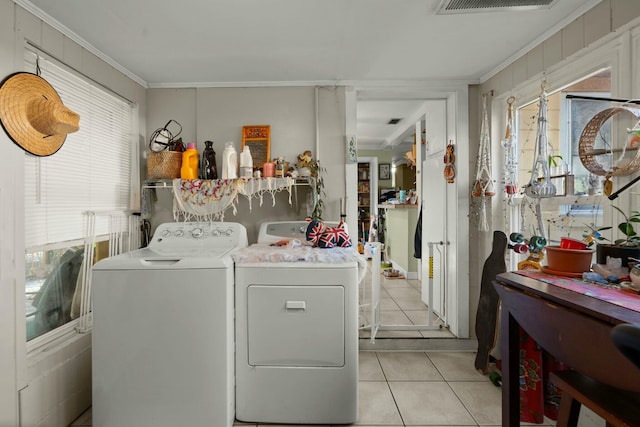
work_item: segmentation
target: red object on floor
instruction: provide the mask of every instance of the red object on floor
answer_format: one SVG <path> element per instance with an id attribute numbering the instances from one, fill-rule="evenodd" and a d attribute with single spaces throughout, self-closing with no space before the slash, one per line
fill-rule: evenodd
<path id="1" fill-rule="evenodd" d="M 557 419 L 559 405 L 561 393 L 549 380 L 549 373 L 554 371 L 567 369 L 567 367 L 558 361 L 538 346 L 536 342 L 520 327 L 520 357 L 519 374 L 520 388 L 520 422 L 543 424 L 545 416 L 553 421 Z M 498 370 L 502 369 L 501 360 L 496 360 L 495 365 Z"/>

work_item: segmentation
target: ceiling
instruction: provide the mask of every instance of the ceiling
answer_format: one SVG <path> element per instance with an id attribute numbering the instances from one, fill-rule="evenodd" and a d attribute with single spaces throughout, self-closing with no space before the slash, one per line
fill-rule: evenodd
<path id="1" fill-rule="evenodd" d="M 465 10 L 453 14 L 439 13 L 444 0 L 193 0 L 171 1 L 141 0 L 14 0 L 144 85 L 150 87 L 169 87 L 348 84 L 354 85 L 381 84 L 415 84 L 445 80 L 479 83 L 535 45 L 595 5 L 600 0 L 552 0 L 550 6 L 538 10 L 506 9 L 495 8 L 490 11 Z M 413 100 L 367 100 L 358 101 L 358 144 L 360 148 L 392 148 L 408 137 L 412 140 L 412 118 L 423 103 Z M 535 0 L 494 0 L 490 4 L 534 2 Z M 403 118 L 396 126 L 385 124 L 392 118 Z M 486 0 L 465 0 L 470 4 Z"/>

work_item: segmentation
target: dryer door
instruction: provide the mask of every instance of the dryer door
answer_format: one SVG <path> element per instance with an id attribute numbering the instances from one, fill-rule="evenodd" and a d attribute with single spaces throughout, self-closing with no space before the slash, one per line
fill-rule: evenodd
<path id="1" fill-rule="evenodd" d="M 251 285 L 248 289 L 248 352 L 249 364 L 253 366 L 272 366 L 335 367 L 344 366 L 345 330 L 345 294 L 343 286 L 291 286 Z"/>

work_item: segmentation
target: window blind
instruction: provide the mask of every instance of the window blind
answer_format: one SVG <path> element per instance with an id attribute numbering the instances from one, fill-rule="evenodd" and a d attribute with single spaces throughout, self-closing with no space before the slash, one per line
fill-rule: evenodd
<path id="1" fill-rule="evenodd" d="M 126 210 L 130 208 L 132 165 L 132 151 L 135 110 L 132 104 L 73 72 L 49 57 L 26 50 L 25 55 L 25 70 L 36 73 L 36 61 L 40 69 L 40 75 L 56 89 L 65 105 L 80 115 L 80 130 L 67 136 L 66 141 L 58 152 L 48 157 L 38 157 L 25 153 L 25 243 L 28 248 L 84 238 L 83 211 Z M 107 221 L 98 222 L 95 229 L 96 235 L 106 234 L 109 230 Z"/>

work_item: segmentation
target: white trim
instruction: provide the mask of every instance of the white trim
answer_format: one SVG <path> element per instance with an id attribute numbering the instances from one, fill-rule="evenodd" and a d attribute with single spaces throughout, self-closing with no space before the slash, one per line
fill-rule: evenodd
<path id="1" fill-rule="evenodd" d="M 80 334 L 76 330 L 79 320 L 80 319 L 75 319 L 67 323 L 50 331 L 27 342 L 26 347 L 26 353 L 28 361 L 28 365 L 32 364 L 40 358 L 39 356 L 45 357 L 59 349 L 68 345 L 71 339 Z"/>
<path id="2" fill-rule="evenodd" d="M 418 87 L 423 88 L 441 89 L 445 91 L 450 88 L 471 85 L 480 83 L 479 79 L 442 80 L 438 79 L 427 79 L 423 80 L 335 80 L 299 81 L 256 81 L 234 82 L 187 82 L 165 83 L 148 83 L 148 88 L 169 88 L 173 89 L 194 88 L 230 88 L 253 87 L 295 87 L 318 86 L 322 87 L 327 86 L 351 86 L 359 90 L 366 88 L 376 88 L 380 89 L 399 88 L 404 88 L 408 90 Z"/>
<path id="3" fill-rule="evenodd" d="M 145 88 L 149 88 L 147 84 L 144 80 L 127 69 L 98 49 L 67 27 L 27 0 L 13 0 L 15 3 L 54 28 L 73 41 L 122 73 Z"/>

